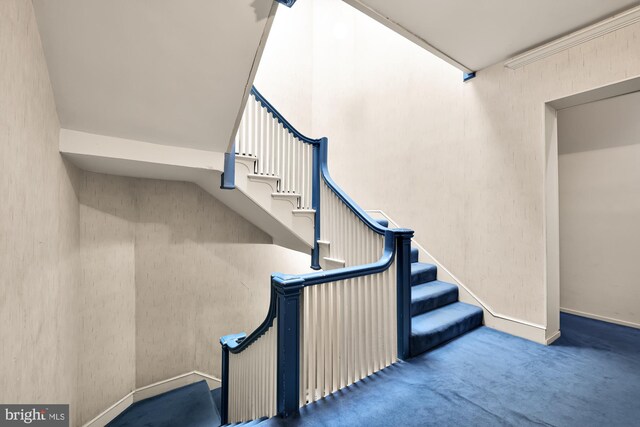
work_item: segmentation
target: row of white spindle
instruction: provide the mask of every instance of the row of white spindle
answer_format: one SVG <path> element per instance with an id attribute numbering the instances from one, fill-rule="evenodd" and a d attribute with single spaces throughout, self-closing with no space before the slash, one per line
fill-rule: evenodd
<path id="1" fill-rule="evenodd" d="M 312 181 L 313 159 L 313 146 L 302 141 L 282 125 L 252 94 L 248 99 L 238 131 L 236 135 L 235 144 L 236 155 L 251 156 L 256 158 L 255 169 L 254 173 L 258 175 L 280 177 L 278 192 L 283 193 L 292 193 L 300 195 L 300 209 L 312 209 Z"/>
<path id="2" fill-rule="evenodd" d="M 390 268 L 381 273 L 303 288 L 303 296 L 302 325 L 301 380 L 300 407 L 324 397 L 384 368 L 397 361 L 396 270 L 394 261 Z"/>
<path id="3" fill-rule="evenodd" d="M 238 354 L 229 353 L 229 374 L 228 417 L 229 423 L 248 421 L 266 416 L 271 417 L 276 414 L 276 384 L 277 362 L 277 319 L 274 319 L 273 324 L 260 338 Z"/>
<path id="4" fill-rule="evenodd" d="M 321 224 L 320 228 L 321 240 L 330 242 L 330 248 L 331 258 L 344 260 L 346 267 L 376 262 L 382 257 L 384 246 L 384 236 L 375 232 L 366 225 L 353 212 L 333 191 L 324 181 L 320 184 L 321 190 L 320 204 L 321 208 Z"/>

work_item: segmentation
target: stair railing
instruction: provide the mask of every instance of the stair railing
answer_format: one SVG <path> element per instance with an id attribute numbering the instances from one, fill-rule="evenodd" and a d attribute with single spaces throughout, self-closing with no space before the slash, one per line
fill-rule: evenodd
<path id="1" fill-rule="evenodd" d="M 298 411 L 300 407 L 324 397 L 386 367 L 409 354 L 410 318 L 410 243 L 414 232 L 407 229 L 389 229 L 376 222 L 337 186 L 329 174 L 327 163 L 327 138 L 314 140 L 301 135 L 254 89 L 243 116 L 235 145 L 235 155 L 256 157 L 255 173 L 281 177 L 279 190 L 306 194 L 301 199 L 301 207 L 309 206 L 315 210 L 315 245 L 312 251 L 312 268 L 319 268 L 319 239 L 330 242 L 332 256 L 339 256 L 346 263 L 344 268 L 296 276 L 276 273 L 271 276 L 271 301 L 265 321 L 251 335 L 239 334 L 222 337 L 222 423 L 246 421 L 264 416 L 281 415 L 285 417 Z M 311 147 L 306 152 L 301 143 Z"/>

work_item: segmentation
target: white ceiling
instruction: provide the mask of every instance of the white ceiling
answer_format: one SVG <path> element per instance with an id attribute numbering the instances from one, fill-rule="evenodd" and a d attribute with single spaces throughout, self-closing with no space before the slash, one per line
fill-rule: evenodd
<path id="1" fill-rule="evenodd" d="M 257 65 L 256 57 L 261 51 L 263 32 L 268 31 L 274 12 L 271 0 L 33 0 L 54 92 L 59 119 L 63 128 L 162 144 L 182 146 L 214 151 L 225 151 L 232 137 L 233 130 L 249 83 Z"/>
<path id="2" fill-rule="evenodd" d="M 442 0 L 344 0 L 362 10 L 359 3 L 376 12 L 379 20 L 393 28 L 398 25 L 469 69 L 478 70 L 507 59 L 517 54 L 552 40 L 639 4 L 637 0 Z"/>

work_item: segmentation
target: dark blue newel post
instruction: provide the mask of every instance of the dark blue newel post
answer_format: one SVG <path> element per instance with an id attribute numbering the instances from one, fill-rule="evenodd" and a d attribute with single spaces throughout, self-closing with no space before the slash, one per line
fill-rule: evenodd
<path id="1" fill-rule="evenodd" d="M 223 338 L 221 338 L 222 350 L 222 359 L 221 382 L 221 425 L 228 424 L 229 391 L 229 350 L 226 342 L 223 342 Z"/>
<path id="2" fill-rule="evenodd" d="M 235 189 L 235 143 L 232 147 L 230 152 L 224 154 L 224 170 L 221 176 L 221 183 L 220 188 L 223 189 L 231 190 Z"/>
<path id="3" fill-rule="evenodd" d="M 320 169 L 321 155 L 322 151 L 326 152 L 327 138 L 321 138 L 317 144 L 313 144 L 312 173 L 312 207 L 315 211 L 314 218 L 314 246 L 312 250 L 312 257 L 311 268 L 315 270 L 320 270 L 319 257 L 319 246 L 318 241 L 320 238 L 320 220 L 321 216 L 320 195 L 320 179 L 321 167 Z"/>
<path id="4" fill-rule="evenodd" d="M 276 293 L 277 301 L 277 373 L 276 377 L 277 385 L 277 414 L 285 418 L 299 412 L 300 368 L 300 310 L 300 306 L 304 280 L 300 277 L 278 274 L 273 274 L 272 283 Z"/>
<path id="5" fill-rule="evenodd" d="M 397 291 L 397 350 L 399 359 L 407 359 L 410 355 L 411 314 L 410 310 L 411 306 L 411 262 L 410 258 L 411 246 L 411 240 L 415 231 L 408 229 L 394 229 L 393 232 L 395 237 L 396 245 Z"/>

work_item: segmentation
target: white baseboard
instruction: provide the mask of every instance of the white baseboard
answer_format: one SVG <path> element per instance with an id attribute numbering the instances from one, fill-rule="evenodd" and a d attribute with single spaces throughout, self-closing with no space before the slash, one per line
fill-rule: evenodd
<path id="1" fill-rule="evenodd" d="M 561 335 L 561 331 L 557 331 L 557 332 L 553 334 L 553 335 L 546 339 L 546 345 L 550 345 L 558 339 Z"/>
<path id="2" fill-rule="evenodd" d="M 640 329 L 640 324 L 628 321 L 617 319 L 585 312 L 580 311 L 561 307 L 560 310 L 562 312 L 579 316 L 616 324 L 633 328 Z"/>
<path id="3" fill-rule="evenodd" d="M 210 389 L 219 388 L 221 381 L 217 378 L 212 376 L 198 371 L 193 371 L 133 390 L 90 421 L 83 425 L 83 427 L 103 427 L 115 418 L 132 404 L 141 400 L 149 398 L 183 386 L 204 380 L 206 381 Z"/>
<path id="4" fill-rule="evenodd" d="M 438 279 L 458 285 L 459 291 L 459 301 L 478 306 L 483 309 L 483 321 L 485 326 L 541 344 L 545 345 L 549 344 L 559 337 L 553 336 L 548 340 L 546 326 L 500 313 L 496 311 L 484 301 L 471 291 L 470 288 L 451 272 L 413 238 L 411 245 L 419 250 L 421 258 L 438 266 Z M 381 217 L 389 221 L 390 225 L 396 228 L 400 228 L 399 224 L 381 210 L 366 210 L 367 213 L 371 214 L 375 217 Z"/>

